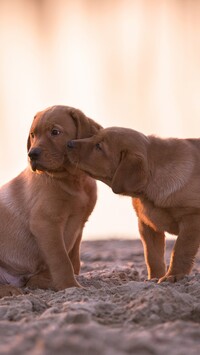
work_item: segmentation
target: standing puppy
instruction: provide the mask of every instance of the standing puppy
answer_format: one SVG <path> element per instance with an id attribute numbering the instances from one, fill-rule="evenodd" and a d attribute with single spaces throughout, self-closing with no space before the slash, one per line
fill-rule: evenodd
<path id="1" fill-rule="evenodd" d="M 133 205 L 137 213 L 140 233 L 144 248 L 144 253 L 147 266 L 149 279 L 159 279 L 159 282 L 166 281 L 175 282 L 190 273 L 200 242 L 200 139 L 177 139 L 173 138 L 163 139 L 152 136 L 146 136 L 139 132 L 129 129 L 117 127 L 103 129 L 91 138 L 68 142 L 68 152 L 70 160 L 78 165 L 78 167 L 91 176 L 102 181 L 112 188 L 113 192 L 133 197 Z M 171 257 L 169 268 L 166 272 L 164 257 L 165 245 L 165 236 L 164 231 L 178 236 Z"/>
<path id="2" fill-rule="evenodd" d="M 23 286 L 45 288 L 51 288 L 59 290 L 69 287 L 80 286 L 76 280 L 74 274 L 79 274 L 80 266 L 79 248 L 84 226 L 96 203 L 96 182 L 69 162 L 66 153 L 66 141 L 79 138 L 89 137 L 99 130 L 101 126 L 87 117 L 79 110 L 65 106 L 54 106 L 36 114 L 32 124 L 28 140 L 28 153 L 30 164 L 21 174 L 0 188 L 0 285 L 0 297 L 19 292 L 14 286 L 19 287 Z"/>

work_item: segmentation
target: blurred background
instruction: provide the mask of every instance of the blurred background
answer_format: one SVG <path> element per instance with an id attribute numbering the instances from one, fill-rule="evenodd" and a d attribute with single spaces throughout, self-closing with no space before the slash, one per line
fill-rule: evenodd
<path id="1" fill-rule="evenodd" d="M 0 0 L 0 184 L 4 183 L 18 174 L 27 165 L 26 142 L 29 128 L 36 112 L 54 104 L 63 104 L 79 108 L 87 115 L 105 126 L 125 126 L 141 131 L 146 134 L 153 134 L 165 137 L 199 137 L 200 123 L 200 0 Z M 95 210 L 85 228 L 84 238 L 89 239 L 113 237 L 138 237 L 137 221 L 129 198 L 117 196 L 105 185 L 98 183 L 98 200 Z"/>

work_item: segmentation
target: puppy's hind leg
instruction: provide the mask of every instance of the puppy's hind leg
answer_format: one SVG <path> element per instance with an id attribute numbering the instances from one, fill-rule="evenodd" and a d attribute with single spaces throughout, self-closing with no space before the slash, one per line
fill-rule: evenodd
<path id="1" fill-rule="evenodd" d="M 200 228 L 199 215 L 187 215 L 189 216 L 184 216 L 183 220 L 180 224 L 179 236 L 178 237 L 175 244 L 171 257 L 169 269 L 164 277 L 160 278 L 159 283 L 166 281 L 173 282 L 179 281 L 186 275 L 190 273 L 193 266 L 194 260 L 200 244 Z"/>

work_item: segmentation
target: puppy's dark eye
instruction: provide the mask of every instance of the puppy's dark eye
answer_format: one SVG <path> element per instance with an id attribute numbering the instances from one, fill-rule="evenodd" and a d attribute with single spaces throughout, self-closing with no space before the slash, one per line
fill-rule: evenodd
<path id="1" fill-rule="evenodd" d="M 96 149 L 100 151 L 102 150 L 101 144 L 99 143 L 98 142 L 95 146 Z"/>
<path id="2" fill-rule="evenodd" d="M 54 128 L 51 130 L 51 135 L 54 136 L 56 136 L 60 134 L 62 132 L 58 129 Z"/>
<path id="3" fill-rule="evenodd" d="M 32 131 L 30 134 L 31 138 L 34 138 L 34 133 Z"/>

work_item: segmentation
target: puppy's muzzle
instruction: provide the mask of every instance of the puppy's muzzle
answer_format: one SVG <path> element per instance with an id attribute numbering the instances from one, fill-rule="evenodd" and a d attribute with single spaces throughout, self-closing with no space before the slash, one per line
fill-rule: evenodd
<path id="1" fill-rule="evenodd" d="M 37 160 L 39 157 L 41 153 L 41 148 L 32 148 L 28 153 L 28 155 L 31 161 L 33 160 Z"/>
<path id="2" fill-rule="evenodd" d="M 78 153 L 76 147 L 77 149 L 77 145 L 75 141 L 73 140 L 67 142 L 68 156 L 69 161 L 73 164 L 76 164 L 77 165 L 79 161 L 79 157 L 77 155 Z"/>
<path id="3" fill-rule="evenodd" d="M 75 141 L 72 140 L 68 142 L 67 145 L 68 148 L 73 149 L 75 146 Z"/>

